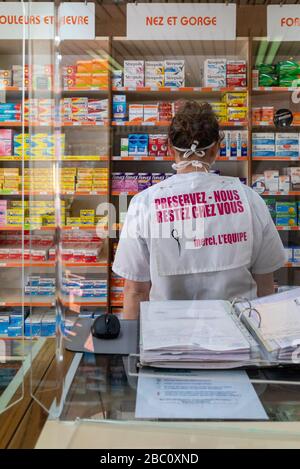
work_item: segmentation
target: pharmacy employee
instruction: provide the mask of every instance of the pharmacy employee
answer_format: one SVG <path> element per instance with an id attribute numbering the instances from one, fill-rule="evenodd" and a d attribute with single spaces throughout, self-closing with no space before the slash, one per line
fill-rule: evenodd
<path id="1" fill-rule="evenodd" d="M 263 199 L 250 188 L 242 184 L 238 178 L 221 176 L 208 172 L 216 158 L 222 138 L 217 120 L 209 104 L 185 102 L 173 119 L 169 131 L 170 150 L 174 157 L 176 174 L 138 194 L 131 201 L 118 246 L 112 270 L 125 279 L 124 296 L 124 315 L 128 318 L 137 318 L 140 301 L 152 300 L 233 299 L 239 296 L 250 298 L 273 293 L 273 272 L 285 264 L 285 252 L 280 238 Z"/>

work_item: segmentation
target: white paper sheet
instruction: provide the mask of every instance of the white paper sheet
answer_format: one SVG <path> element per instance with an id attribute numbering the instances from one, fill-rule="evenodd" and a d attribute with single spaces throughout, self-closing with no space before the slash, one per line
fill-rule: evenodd
<path id="1" fill-rule="evenodd" d="M 143 419 L 205 419 L 238 420 L 269 420 L 267 415 L 245 371 L 182 371 L 170 372 L 151 370 L 140 370 L 138 384 L 135 417 Z"/>
<path id="2" fill-rule="evenodd" d="M 145 364 L 160 362 L 203 361 L 218 357 L 219 360 L 238 360 L 250 358 L 250 346 L 249 342 L 230 314 L 230 303 L 222 301 L 166 301 L 164 302 L 145 302 L 141 304 L 141 361 Z"/>

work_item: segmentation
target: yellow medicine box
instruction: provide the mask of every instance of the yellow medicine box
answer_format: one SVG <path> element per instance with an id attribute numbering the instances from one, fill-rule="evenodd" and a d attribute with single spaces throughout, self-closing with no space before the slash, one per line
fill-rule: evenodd
<path id="1" fill-rule="evenodd" d="M 68 226 L 76 225 L 80 225 L 81 223 L 81 218 L 79 217 L 67 217 L 66 221 Z"/>
<path id="2" fill-rule="evenodd" d="M 227 112 L 227 118 L 229 122 L 236 122 L 243 121 L 247 120 L 248 108 L 244 107 L 228 107 Z"/>
<path id="3" fill-rule="evenodd" d="M 95 210 L 89 209 L 83 209 L 81 210 L 80 211 L 80 217 L 94 217 L 95 215 Z"/>
<path id="4" fill-rule="evenodd" d="M 222 102 L 224 103 L 229 107 L 246 107 L 247 105 L 247 93 L 243 92 L 228 92 L 224 94 L 222 98 Z"/>

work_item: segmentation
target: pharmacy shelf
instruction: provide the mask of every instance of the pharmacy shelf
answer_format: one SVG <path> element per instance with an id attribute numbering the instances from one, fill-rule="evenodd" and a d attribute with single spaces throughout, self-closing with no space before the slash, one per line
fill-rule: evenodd
<path id="1" fill-rule="evenodd" d="M 122 192 L 117 191 L 113 191 L 111 192 L 112 196 L 133 196 L 139 193 L 139 191 L 120 191 Z"/>
<path id="2" fill-rule="evenodd" d="M 0 268 L 22 268 L 24 265 L 24 268 L 54 268 L 56 264 L 56 261 L 51 261 L 31 262 L 25 261 L 24 263 L 20 262 L 2 261 L 0 259 Z M 66 262 L 62 261 L 62 265 L 65 267 L 81 268 L 82 267 L 88 268 L 93 267 L 108 267 L 108 261 L 102 261 L 91 263 L 92 262 L 87 263 L 83 262 Z"/>
<path id="3" fill-rule="evenodd" d="M 111 307 L 123 307 L 123 302 L 119 301 L 111 301 L 110 304 Z"/>
<path id="4" fill-rule="evenodd" d="M 145 162 L 162 161 L 166 162 L 167 161 L 173 161 L 175 157 L 169 156 L 158 157 L 150 156 L 135 156 L 137 157 L 131 156 L 125 156 L 127 157 L 119 156 L 113 156 L 111 161 L 141 161 Z M 248 161 L 249 157 L 219 157 L 218 156 L 217 161 Z"/>
<path id="5" fill-rule="evenodd" d="M 98 161 L 102 162 L 110 160 L 108 156 L 101 156 L 93 155 L 81 156 L 71 155 L 69 156 L 65 156 L 58 160 L 59 159 L 46 158 L 40 157 L 42 158 L 34 158 L 30 159 L 28 158 L 24 159 L 25 164 L 27 162 L 33 163 L 36 162 L 53 162 L 51 163 L 58 162 L 66 162 L 70 161 L 74 162 L 79 161 Z M 21 157 L 13 156 L 5 156 L 1 157 L 0 155 L 0 162 L 5 162 L 12 161 L 21 162 L 22 158 Z"/>
<path id="6" fill-rule="evenodd" d="M 23 229 L 22 225 L 0 225 L 0 231 L 22 231 L 24 228 L 24 231 L 51 231 L 55 230 L 55 226 L 54 225 L 35 227 L 31 227 L 25 226 Z"/>
<path id="7" fill-rule="evenodd" d="M 297 130 L 300 128 L 300 124 L 292 124 L 291 126 L 277 127 L 275 126 L 273 122 L 269 121 L 271 122 L 253 122 L 252 124 L 252 128 L 256 129 L 260 129 L 262 128 L 277 131 L 284 131 Z M 300 93 L 300 88 L 299 91 Z"/>
<path id="8" fill-rule="evenodd" d="M 17 262 L 9 261 L 5 261 L 0 260 L 0 268 L 20 268 L 24 266 L 25 268 L 32 267 L 42 268 L 43 267 L 48 267 L 50 268 L 55 266 L 55 262 L 53 261 L 49 261 L 31 262 L 25 261 L 23 264 L 21 261 Z"/>
<path id="9" fill-rule="evenodd" d="M 109 195 L 107 191 L 99 191 L 83 192 L 85 191 L 77 192 L 67 191 L 65 192 L 60 192 L 60 195 L 63 196 L 81 197 L 88 196 L 101 196 L 105 197 Z M 32 192 L 24 191 L 24 196 L 49 196 L 54 197 L 55 194 L 52 192 L 40 191 L 36 191 Z M 0 191 L 0 196 L 21 196 L 23 192 L 11 191 Z"/>
<path id="10" fill-rule="evenodd" d="M 62 122 L 61 126 L 64 127 L 96 127 L 94 126 L 101 127 L 109 127 L 109 123 L 107 122 L 102 122 L 88 121 L 86 122 Z M 57 125 L 60 126 L 60 124 Z M 38 124 L 37 125 L 38 127 Z"/>
<path id="11" fill-rule="evenodd" d="M 73 192 L 69 191 L 64 191 L 66 192 L 62 192 L 59 194 L 66 196 L 108 196 L 108 192 L 106 191 L 77 191 Z"/>
<path id="12" fill-rule="evenodd" d="M 141 122 L 137 123 L 126 121 L 120 122 L 112 121 L 112 126 L 115 127 L 151 127 L 155 126 L 160 127 L 169 127 L 170 123 L 170 121 L 166 121 L 146 122 Z"/>
<path id="13" fill-rule="evenodd" d="M 77 88 L 75 87 L 68 87 L 70 88 L 65 88 L 62 90 L 60 91 L 65 95 L 66 95 L 74 93 L 79 94 L 83 93 L 87 93 L 95 95 L 102 94 L 107 94 L 109 90 L 108 88 L 98 88 L 92 87 L 94 88 L 86 87 Z"/>
<path id="14" fill-rule="evenodd" d="M 284 87 L 275 86 L 271 87 L 256 87 L 252 89 L 253 94 L 257 93 L 268 92 L 275 93 L 292 92 L 296 91 L 300 91 L 300 87 Z"/>
<path id="15" fill-rule="evenodd" d="M 266 191 L 262 193 L 261 196 L 292 196 L 290 197 L 300 196 L 300 191 L 296 191 L 282 192 L 277 191 L 277 192 Z"/>
<path id="16" fill-rule="evenodd" d="M 270 161 L 275 162 L 286 161 L 299 162 L 300 160 L 300 158 L 282 157 L 253 157 L 252 160 L 255 161 Z"/>
<path id="17" fill-rule="evenodd" d="M 0 296 L 0 306 L 9 307 L 19 307 L 23 305 L 25 306 L 40 307 L 53 307 L 55 304 L 55 298 L 52 296 L 46 296 L 24 295 L 24 302 L 22 302 L 22 297 L 19 290 L 8 289 L 6 294 Z M 107 306 L 107 302 L 99 298 L 83 298 L 75 296 L 70 297 L 63 295 L 60 298 L 61 302 L 65 307 L 70 308 L 77 306 L 81 307 L 88 306 L 99 306 L 103 307 Z"/>
<path id="18" fill-rule="evenodd" d="M 3 127 L 22 127 L 23 125 L 26 127 L 82 127 L 109 127 L 109 124 L 106 122 L 95 122 L 90 121 L 84 122 L 49 122 L 45 123 L 39 122 L 31 122 L 33 123 L 17 121 L 19 122 L 13 121 L 10 122 L 8 121 L 4 122 L 0 122 L 0 128 Z"/>
<path id="19" fill-rule="evenodd" d="M 216 161 L 230 161 L 234 162 L 239 161 L 249 161 L 249 158 L 251 157 L 223 157 L 220 156 L 216 158 Z"/>
<path id="20" fill-rule="evenodd" d="M 300 226 L 276 226 L 277 230 L 280 231 L 300 231 Z"/>
<path id="21" fill-rule="evenodd" d="M 106 191 L 90 191 L 92 192 L 84 191 L 67 191 L 63 192 L 60 192 L 60 195 L 65 196 L 108 196 L 108 192 Z M 24 191 L 24 196 L 50 196 L 52 197 L 56 194 L 52 192 L 42 191 L 34 191 L 32 192 Z M 17 191 L 0 191 L 0 195 L 3 196 L 21 196 L 23 192 Z"/>
<path id="22" fill-rule="evenodd" d="M 97 229 L 105 230 L 108 228 L 92 225 L 65 226 L 65 225 L 61 227 L 62 232 L 63 231 L 69 231 L 76 230 L 76 231 L 80 230 L 95 231 L 97 227 Z M 30 228 L 26 226 L 24 227 L 24 231 L 51 231 L 55 230 L 56 227 L 53 225 L 48 225 L 50 226 L 32 227 Z M 21 225 L 0 225 L 0 231 L 22 231 L 22 228 L 23 229 Z"/>
<path id="23" fill-rule="evenodd" d="M 68 308 L 79 307 L 91 306 L 100 307 L 106 307 L 107 305 L 107 299 L 105 302 L 103 299 L 97 298 L 84 298 L 76 296 L 70 295 L 70 297 L 64 296 L 66 295 L 61 295 L 60 298 L 62 305 Z"/>
<path id="24" fill-rule="evenodd" d="M 106 267 L 109 265 L 107 261 L 102 261 L 91 263 L 92 262 L 87 263 L 83 262 L 64 262 L 63 260 L 62 264 L 63 266 L 71 268 L 71 267 L 75 268 L 84 267 L 88 268 L 97 267 Z"/>
<path id="25" fill-rule="evenodd" d="M 22 88 L 21 87 L 13 86 L 7 86 L 3 87 L 0 87 L 0 91 L 3 92 L 22 92 Z M 25 92 L 27 91 L 26 89 Z"/>
<path id="26" fill-rule="evenodd" d="M 0 306 L 9 307 L 16 307 L 24 305 L 24 306 L 47 307 L 52 307 L 55 302 L 54 296 L 34 296 L 24 295 L 24 304 L 22 301 L 22 296 L 19 289 L 6 289 L 5 294 L 0 294 Z"/>
<path id="27" fill-rule="evenodd" d="M 92 87 L 94 88 L 83 87 L 81 88 L 72 87 L 64 89 L 60 91 L 65 94 L 66 93 L 83 92 L 106 93 L 108 92 L 108 88 L 98 88 Z M 11 92 L 22 92 L 23 88 L 22 87 L 12 86 L 8 86 L 4 87 L 0 87 L 0 91 Z M 35 90 L 33 91 L 37 94 L 44 93 L 50 94 L 54 92 L 54 90 L 50 89 L 48 90 Z M 27 87 L 24 91 L 26 94 L 28 91 Z"/>
<path id="28" fill-rule="evenodd" d="M 113 156 L 112 159 L 114 161 L 141 161 L 145 162 L 162 161 L 173 161 L 175 157 L 169 156 L 158 157 L 152 156 L 127 156 L 125 157 L 121 156 Z"/>
<path id="29" fill-rule="evenodd" d="M 98 227 L 94 225 L 74 225 L 72 226 L 63 226 L 61 227 L 62 231 L 76 231 L 80 230 L 85 231 L 85 230 L 89 231 L 93 230 L 94 232 Z M 106 229 L 102 227 L 100 228 L 99 226 L 99 229 Z"/>
<path id="30" fill-rule="evenodd" d="M 217 93 L 234 92 L 247 92 L 249 88 L 245 87 L 223 87 L 219 88 L 215 87 L 182 87 L 174 88 L 176 87 L 154 87 L 156 86 L 150 87 L 145 86 L 143 87 L 112 87 L 113 92 L 148 92 L 152 93 L 153 92 L 168 93 L 172 92 L 173 93 L 180 92 L 184 93 L 186 92 L 209 93 L 213 92 Z"/>
<path id="31" fill-rule="evenodd" d="M 126 121 L 120 122 L 112 121 L 112 126 L 115 127 L 169 127 L 170 125 L 170 121 L 165 121 L 147 122 L 133 123 L 135 122 Z M 249 122 L 245 121 L 241 121 L 239 122 L 220 122 L 220 127 L 224 128 L 231 127 L 247 127 Z"/>

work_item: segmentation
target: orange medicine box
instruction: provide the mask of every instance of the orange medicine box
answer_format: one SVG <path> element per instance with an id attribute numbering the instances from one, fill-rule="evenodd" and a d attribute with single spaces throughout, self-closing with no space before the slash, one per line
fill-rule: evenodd
<path id="1" fill-rule="evenodd" d="M 91 74 L 93 70 L 93 64 L 91 60 L 87 61 L 78 61 L 76 62 L 77 70 L 77 74 Z"/>
<path id="2" fill-rule="evenodd" d="M 97 88 L 107 88 L 108 86 L 108 74 L 93 74 L 91 80 L 91 86 Z"/>
<path id="3" fill-rule="evenodd" d="M 99 73 L 108 75 L 109 64 L 107 59 L 94 59 L 92 62 L 92 73 L 95 74 L 99 74 Z"/>
<path id="4" fill-rule="evenodd" d="M 144 108 L 143 104 L 130 104 L 129 107 L 129 122 L 136 123 L 134 124 L 139 124 L 143 122 L 144 112 Z"/>
<path id="5" fill-rule="evenodd" d="M 270 106 L 271 107 L 262 107 L 261 110 L 261 121 L 264 122 L 269 122 L 273 121 L 274 117 L 274 107 Z"/>

